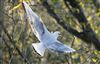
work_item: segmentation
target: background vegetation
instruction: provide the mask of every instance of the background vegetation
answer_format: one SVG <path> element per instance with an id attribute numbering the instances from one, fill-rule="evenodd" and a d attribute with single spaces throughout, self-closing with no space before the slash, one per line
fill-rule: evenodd
<path id="1" fill-rule="evenodd" d="M 61 32 L 61 36 L 58 38 L 61 42 L 70 46 L 76 50 L 76 52 L 75 53 L 67 54 L 61 54 L 51 53 L 51 52 L 42 57 L 36 53 L 32 46 L 32 43 L 34 43 L 38 41 L 38 40 L 34 35 L 31 30 L 27 20 L 25 16 L 25 13 L 22 7 L 20 6 L 21 7 L 16 6 L 20 3 L 21 3 L 21 0 L 0 0 L 0 64 L 100 64 L 100 0 L 23 0 L 27 2 L 28 2 L 30 6 L 33 10 L 35 12 L 41 17 L 44 23 L 47 27 L 49 31 L 59 31 Z M 15 7 L 15 9 L 10 12 L 8 11 L 10 10 Z"/>

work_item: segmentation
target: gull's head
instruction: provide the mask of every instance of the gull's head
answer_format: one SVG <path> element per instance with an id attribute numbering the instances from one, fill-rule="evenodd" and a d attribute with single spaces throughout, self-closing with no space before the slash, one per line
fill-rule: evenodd
<path id="1" fill-rule="evenodd" d="M 51 34 L 58 37 L 60 34 L 60 32 L 58 31 L 54 31 L 56 32 L 51 32 Z"/>
<path id="2" fill-rule="evenodd" d="M 56 40 L 60 34 L 60 32 L 58 31 L 54 32 L 51 32 L 51 34 Z"/>

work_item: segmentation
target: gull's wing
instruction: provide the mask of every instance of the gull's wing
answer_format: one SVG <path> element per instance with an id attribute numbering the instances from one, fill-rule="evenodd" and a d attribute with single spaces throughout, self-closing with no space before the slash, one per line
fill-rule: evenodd
<path id="1" fill-rule="evenodd" d="M 46 48 L 43 44 L 44 43 L 33 43 L 32 45 L 36 51 L 36 52 L 42 56 L 43 56 Z"/>
<path id="2" fill-rule="evenodd" d="M 42 36 L 45 35 L 45 36 L 50 33 L 45 26 L 42 21 L 41 18 L 39 18 L 37 14 L 34 12 L 32 10 L 26 2 L 23 2 L 23 5 L 26 12 L 28 18 L 31 24 L 31 28 L 33 29 L 33 32 L 40 41 L 41 41 Z"/>
<path id="3" fill-rule="evenodd" d="M 52 51 L 60 53 L 70 53 L 76 51 L 74 49 L 66 45 L 65 45 L 62 43 L 58 41 L 55 41 L 55 42 L 48 46 L 46 47 L 51 51 Z"/>

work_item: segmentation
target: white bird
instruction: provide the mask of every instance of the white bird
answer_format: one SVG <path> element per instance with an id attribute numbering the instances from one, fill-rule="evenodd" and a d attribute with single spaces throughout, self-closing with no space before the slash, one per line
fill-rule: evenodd
<path id="1" fill-rule="evenodd" d="M 59 41 L 57 39 L 59 35 L 60 32 L 59 31 L 53 32 L 49 32 L 44 24 L 41 19 L 42 18 L 39 18 L 37 14 L 34 12 L 32 10 L 26 2 L 23 2 L 23 6 L 26 12 L 26 17 L 27 15 L 29 22 L 30 20 L 32 30 L 33 32 L 40 42 L 41 43 L 33 43 L 32 45 L 36 51 L 38 53 L 42 56 L 44 56 L 44 53 L 46 49 L 47 49 L 54 52 L 63 53 L 68 53 L 76 51 L 75 50 L 66 45 L 65 45 Z"/>

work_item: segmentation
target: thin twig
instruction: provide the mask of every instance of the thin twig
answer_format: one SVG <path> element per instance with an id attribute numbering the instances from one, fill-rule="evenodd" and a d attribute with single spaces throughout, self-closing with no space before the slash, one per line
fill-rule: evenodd
<path id="1" fill-rule="evenodd" d="M 71 57 L 72 55 L 72 53 L 69 54 L 70 59 L 70 63 L 73 64 L 73 58 Z M 71 47 L 74 45 L 75 37 L 75 35 L 71 43 Z"/>
<path id="2" fill-rule="evenodd" d="M 6 13 L 4 11 L 0 10 L 0 12 L 4 14 L 13 20 L 14 24 L 15 22 L 15 20 L 10 16 Z"/>
<path id="3" fill-rule="evenodd" d="M 75 37 L 74 35 L 72 42 L 71 43 L 71 47 L 74 45 Z"/>
<path id="4" fill-rule="evenodd" d="M 0 58 L 0 60 L 4 61 L 5 63 L 9 64 L 9 62 L 2 58 Z"/>
<path id="5" fill-rule="evenodd" d="M 31 64 L 29 62 L 21 52 L 15 44 L 16 42 L 12 40 L 12 39 L 5 28 L 3 27 L 5 33 L 9 39 L 9 40 L 13 45 L 17 51 L 18 53 L 23 59 L 27 64 Z"/>
<path id="6" fill-rule="evenodd" d="M 3 36 L 3 40 L 5 44 L 9 50 L 9 51 L 8 51 L 10 55 L 9 55 L 11 59 L 12 54 L 11 56 L 11 50 L 10 50 L 11 48 L 5 40 Z"/>
<path id="7" fill-rule="evenodd" d="M 65 55 L 66 60 L 68 64 L 70 64 L 68 57 L 68 54 L 67 56 Z"/>

